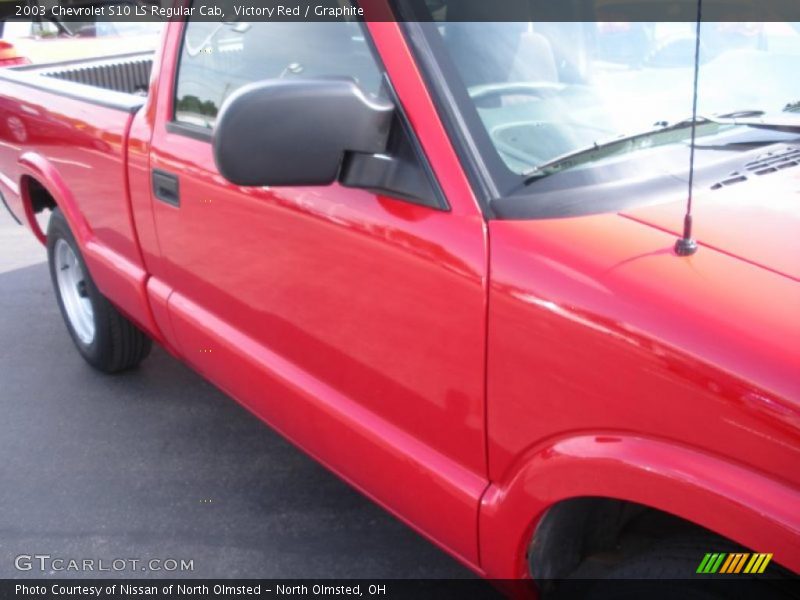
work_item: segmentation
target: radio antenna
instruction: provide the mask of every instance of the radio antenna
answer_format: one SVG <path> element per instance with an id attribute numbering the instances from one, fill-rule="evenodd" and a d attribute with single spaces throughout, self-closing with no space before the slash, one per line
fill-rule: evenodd
<path id="1" fill-rule="evenodd" d="M 698 0 L 697 8 L 696 31 L 694 67 L 693 96 L 690 155 L 690 160 L 687 203 L 682 237 L 676 241 L 675 252 L 680 256 L 692 256 L 698 249 L 697 243 L 692 236 L 692 214 L 695 156 L 695 147 L 697 116 L 698 90 L 698 84 L 700 60 L 700 41 L 702 10 L 702 0 Z"/>

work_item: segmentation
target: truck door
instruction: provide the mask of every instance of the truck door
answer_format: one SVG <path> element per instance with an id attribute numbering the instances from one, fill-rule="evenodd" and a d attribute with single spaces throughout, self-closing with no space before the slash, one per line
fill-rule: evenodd
<path id="1" fill-rule="evenodd" d="M 164 283 L 172 289 L 168 307 L 182 355 L 206 376 L 334 470 L 468 560 L 476 560 L 476 514 L 486 475 L 484 443 L 485 226 L 476 206 L 468 210 L 447 200 L 404 116 L 406 149 L 420 179 L 440 203 L 340 186 L 297 188 L 240 188 L 225 182 L 216 169 L 210 144 L 216 115 L 225 97 L 245 83 L 272 78 L 352 76 L 368 95 L 389 94 L 381 66 L 374 56 L 365 31 L 359 23 L 213 23 L 189 20 L 184 26 L 172 26 L 165 45 L 151 158 L 153 204 Z"/>

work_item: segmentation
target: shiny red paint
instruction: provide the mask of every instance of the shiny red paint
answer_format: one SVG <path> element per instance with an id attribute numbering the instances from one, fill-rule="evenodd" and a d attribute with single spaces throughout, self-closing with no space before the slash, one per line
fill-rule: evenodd
<path id="1" fill-rule="evenodd" d="M 367 26 L 396 92 L 452 210 L 444 212 L 345 187 L 248 189 L 232 186 L 217 173 L 208 143 L 167 131 L 182 24 L 171 23 L 155 61 L 148 101 L 135 115 L 5 82 L 0 98 L 0 189 L 14 212 L 39 236 L 29 192 L 31 179 L 42 185 L 65 213 L 100 289 L 147 332 L 311 455 L 483 576 L 526 577 L 525 554 L 538 521 L 557 501 L 584 496 L 603 496 L 633 501 L 679 515 L 800 571 L 800 406 L 800 298 L 797 238 L 796 179 L 771 180 L 787 198 L 783 211 L 774 214 L 742 196 L 730 212 L 723 195 L 697 198 L 699 253 L 679 259 L 672 250 L 681 213 L 679 203 L 598 216 L 525 222 L 485 220 L 398 24 L 372 21 Z M 149 180 L 154 167 L 180 176 L 180 208 L 153 199 Z"/>
<path id="2" fill-rule="evenodd" d="M 758 182 L 699 193 L 694 220 L 697 224 L 696 235 L 707 246 L 753 264 L 800 281 L 800 235 L 800 203 L 797 198 L 800 187 L 800 169 L 789 169 L 758 176 Z M 677 232 L 675 224 L 680 224 L 685 205 L 681 200 L 624 211 L 625 216 L 673 233 Z"/>
<path id="3" fill-rule="evenodd" d="M 364 191 L 333 187 L 325 189 L 242 189 L 224 182 L 215 169 L 210 143 L 167 131 L 166 124 L 172 118 L 172 82 L 181 30 L 175 26 L 167 34 L 156 95 L 155 127 L 150 146 L 150 167 L 181 174 L 181 207 L 152 202 L 158 247 L 144 248 L 153 277 L 173 288 L 167 304 L 177 349 L 190 364 L 338 473 L 446 545 L 468 563 L 477 564 L 477 541 L 474 530 L 479 497 L 485 487 L 483 398 L 485 227 L 476 210 L 444 213 Z M 450 505 L 446 524 L 417 499 L 422 496 L 435 505 Z"/>
<path id="4" fill-rule="evenodd" d="M 754 469 L 740 467 L 726 458 L 687 448 L 678 443 L 641 437 L 634 434 L 609 432 L 602 434 L 568 434 L 536 446 L 521 457 L 520 467 L 508 481 L 492 486 L 483 499 L 480 515 L 482 568 L 496 578 L 508 579 L 527 577 L 525 554 L 538 522 L 548 508 L 563 500 L 583 496 L 618 498 L 653 507 L 697 523 L 756 549 L 769 549 L 795 571 L 798 548 L 797 491 L 783 482 L 764 476 Z"/>
<path id="5" fill-rule="evenodd" d="M 162 338 L 152 319 L 144 291 L 147 275 L 143 265 L 132 220 L 131 205 L 127 194 L 126 149 L 127 132 L 132 115 L 96 106 L 88 107 L 84 102 L 61 97 L 55 107 L 46 106 L 53 94 L 4 82 L 21 100 L 14 112 L 5 95 L 0 104 L 7 112 L 0 148 L 2 192 L 11 211 L 45 244 L 46 238 L 34 216 L 30 194 L 32 180 L 44 187 L 60 207 L 82 248 L 85 259 L 100 290 L 114 300 L 120 310 L 138 323 L 159 342 Z"/>
<path id="6" fill-rule="evenodd" d="M 688 260 L 676 257 L 672 249 L 676 237 L 615 214 L 559 220 L 491 223 L 492 259 L 488 385 L 488 419 L 491 490 L 484 499 L 481 515 L 484 568 L 503 577 L 521 575 L 524 563 L 489 565 L 490 557 L 515 553 L 519 557 L 541 511 L 560 500 L 578 496 L 608 496 L 634 501 L 685 517 L 752 548 L 780 547 L 782 559 L 796 570 L 800 554 L 800 492 L 798 414 L 800 347 L 800 290 L 795 281 L 705 247 Z"/>

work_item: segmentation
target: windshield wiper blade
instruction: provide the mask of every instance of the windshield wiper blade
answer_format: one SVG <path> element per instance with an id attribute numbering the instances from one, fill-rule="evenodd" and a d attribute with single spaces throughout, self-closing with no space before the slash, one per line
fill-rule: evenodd
<path id="1" fill-rule="evenodd" d="M 771 116 L 768 118 L 763 118 L 764 112 L 760 111 L 743 111 L 740 113 L 732 113 L 727 115 L 715 116 L 698 116 L 698 120 L 723 125 L 729 124 L 788 133 L 796 133 L 800 134 L 800 121 L 797 117 L 783 116 Z"/>
<path id="2" fill-rule="evenodd" d="M 634 144 L 638 141 L 652 136 L 682 129 L 689 128 L 694 124 L 700 125 L 707 124 L 742 126 L 788 133 L 800 134 L 800 119 L 795 117 L 771 116 L 765 119 L 765 112 L 756 110 L 742 110 L 719 115 L 708 116 L 698 115 L 694 121 L 691 117 L 671 124 L 664 121 L 658 122 L 657 127 L 643 131 L 625 135 L 577 149 L 568 153 L 556 157 L 542 164 L 536 166 L 524 174 L 527 178 L 524 183 L 526 185 L 543 177 L 568 168 L 582 164 L 596 152 L 619 145 Z"/>
<path id="3" fill-rule="evenodd" d="M 572 166 L 576 166 L 583 163 L 585 158 L 598 151 L 618 145 L 629 144 L 656 134 L 691 127 L 691 122 L 682 121 L 669 125 L 660 123 L 657 128 L 620 136 L 612 139 L 586 146 L 556 157 L 542 164 L 535 166 L 525 174 L 528 178 L 526 184 L 539 178 Z"/>

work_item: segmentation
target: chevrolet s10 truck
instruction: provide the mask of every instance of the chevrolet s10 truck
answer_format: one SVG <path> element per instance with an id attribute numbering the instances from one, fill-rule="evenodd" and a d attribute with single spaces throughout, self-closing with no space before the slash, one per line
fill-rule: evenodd
<path id="1" fill-rule="evenodd" d="M 483 577 L 547 581 L 572 577 L 694 577 L 707 552 L 737 556 L 742 579 L 800 570 L 800 132 L 797 30 L 779 23 L 764 23 L 757 44 L 735 27 L 700 28 L 715 38 L 695 56 L 694 23 L 478 22 L 476 2 L 436 2 L 433 15 L 425 2 L 369 3 L 369 11 L 410 11 L 421 18 L 322 22 L 169 22 L 156 53 L 4 69 L 0 75 L 0 190 L 10 212 L 46 246 L 56 298 L 77 349 L 93 367 L 111 373 L 137 366 L 156 341 L 298 446 Z M 695 130 L 693 205 L 695 252 L 676 252 L 686 213 L 691 129 Z M 692 118 L 694 59 L 699 60 L 698 115 Z"/>

